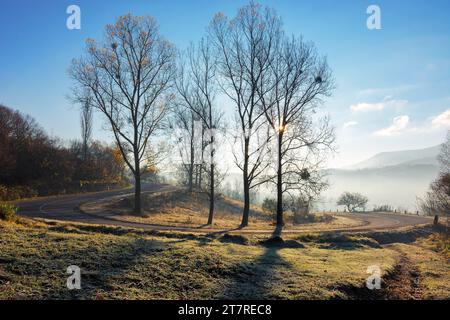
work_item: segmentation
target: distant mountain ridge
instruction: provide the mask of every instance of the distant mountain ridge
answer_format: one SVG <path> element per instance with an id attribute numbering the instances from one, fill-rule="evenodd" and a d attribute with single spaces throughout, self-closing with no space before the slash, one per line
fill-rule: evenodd
<path id="1" fill-rule="evenodd" d="M 340 169 L 353 170 L 368 169 L 381 168 L 391 166 L 396 166 L 401 164 L 410 165 L 416 165 L 420 164 L 425 165 L 438 165 L 437 158 L 440 151 L 441 145 L 437 145 L 428 148 L 412 150 L 395 151 L 391 152 L 385 152 L 379 153 L 368 159 L 357 163 L 353 165 L 347 166 Z"/>
<path id="2" fill-rule="evenodd" d="M 416 211 L 417 197 L 422 197 L 427 190 L 430 184 L 438 174 L 439 168 L 437 157 L 441 149 L 441 145 L 431 147 L 422 149 L 386 152 L 379 153 L 368 159 L 347 167 L 327 170 L 330 186 L 324 193 L 325 199 L 324 208 L 335 207 L 336 199 L 342 192 L 346 191 L 359 192 L 369 197 L 369 207 L 377 205 L 386 204 L 391 205 L 396 208 L 401 208 Z"/>

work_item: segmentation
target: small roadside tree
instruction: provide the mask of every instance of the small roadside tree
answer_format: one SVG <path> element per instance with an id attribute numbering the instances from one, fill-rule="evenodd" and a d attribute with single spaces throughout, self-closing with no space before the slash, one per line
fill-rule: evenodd
<path id="1" fill-rule="evenodd" d="M 440 164 L 440 171 L 438 176 L 435 181 L 432 182 L 429 189 L 426 194 L 424 199 L 419 199 L 419 206 L 422 212 L 428 215 L 443 216 L 447 216 L 447 221 L 450 214 L 450 130 L 447 134 L 446 142 L 442 145 L 438 160 Z"/>
<path id="2" fill-rule="evenodd" d="M 368 198 L 360 193 L 345 192 L 338 198 L 337 205 L 340 206 L 345 206 L 349 212 L 355 212 L 359 210 L 364 210 L 367 204 L 368 200 Z"/>

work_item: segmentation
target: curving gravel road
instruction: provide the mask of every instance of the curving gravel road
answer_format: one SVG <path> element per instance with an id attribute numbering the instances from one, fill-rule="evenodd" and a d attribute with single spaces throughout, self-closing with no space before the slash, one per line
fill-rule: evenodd
<path id="1" fill-rule="evenodd" d="M 202 233 L 219 232 L 250 233 L 273 233 L 273 230 L 261 229 L 244 229 L 226 230 L 214 228 L 199 228 L 167 226 L 122 221 L 104 216 L 98 216 L 82 212 L 78 207 L 86 202 L 98 201 L 106 198 L 129 194 L 133 192 L 132 188 L 94 193 L 47 197 L 15 202 L 19 209 L 18 213 L 23 216 L 34 218 L 41 218 L 46 219 L 108 225 L 137 228 L 142 228 L 152 230 L 190 232 Z M 430 217 L 426 217 L 409 215 L 384 213 L 368 213 L 360 214 L 339 214 L 362 222 L 357 226 L 345 228 L 327 229 L 323 232 L 336 232 L 353 231 L 357 232 L 396 229 L 401 227 L 416 226 L 431 223 L 432 221 Z M 143 192 L 147 193 L 173 190 L 175 188 L 167 185 L 143 185 Z M 305 230 L 294 230 L 284 229 L 282 233 L 299 233 L 310 232 Z M 315 230 L 316 233 L 322 230 Z"/>

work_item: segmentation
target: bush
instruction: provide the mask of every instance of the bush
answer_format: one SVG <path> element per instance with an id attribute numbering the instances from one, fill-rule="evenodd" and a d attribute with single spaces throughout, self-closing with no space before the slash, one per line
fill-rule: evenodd
<path id="1" fill-rule="evenodd" d="M 318 214 L 306 213 L 308 214 L 301 215 L 297 215 L 294 221 L 294 223 L 298 224 L 305 223 L 313 223 L 326 222 L 330 222 L 334 220 L 334 216 L 327 214 Z"/>
<path id="2" fill-rule="evenodd" d="M 16 206 L 8 204 L 0 204 L 0 220 L 10 221 L 14 221 L 16 217 L 17 209 L 18 209 Z"/>
<path id="3" fill-rule="evenodd" d="M 373 211 L 376 212 L 393 212 L 394 210 L 392 206 L 388 205 L 380 205 L 378 206 L 374 206 Z"/>
<path id="4" fill-rule="evenodd" d="M 1 185 L 0 186 L 0 201 L 8 201 L 26 198 L 30 198 L 38 196 L 38 192 L 34 189 L 30 187 L 26 186 L 14 186 L 8 187 Z"/>
<path id="5" fill-rule="evenodd" d="M 268 198 L 263 199 L 262 208 L 267 214 L 276 214 L 277 210 L 277 201 L 276 199 Z"/>

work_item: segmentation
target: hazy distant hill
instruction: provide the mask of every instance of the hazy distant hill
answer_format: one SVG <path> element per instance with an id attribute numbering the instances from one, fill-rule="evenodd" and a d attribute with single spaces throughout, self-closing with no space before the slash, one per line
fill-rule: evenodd
<path id="1" fill-rule="evenodd" d="M 366 195 L 370 199 L 369 206 L 387 204 L 401 208 L 413 210 L 415 209 L 417 197 L 421 197 L 427 190 L 431 182 L 436 178 L 439 168 L 437 161 L 437 156 L 439 153 L 440 145 L 424 149 L 389 152 L 380 153 L 366 160 L 344 169 L 331 169 L 327 170 L 329 174 L 328 179 L 330 183 L 330 187 L 324 194 L 325 202 L 324 207 L 334 208 L 337 197 L 344 191 L 359 192 Z"/>
<path id="2" fill-rule="evenodd" d="M 331 186 L 322 194 L 322 201 L 318 205 L 318 209 L 333 210 L 337 209 L 336 200 L 343 191 L 360 192 L 369 198 L 368 208 L 372 209 L 374 205 L 388 204 L 399 209 L 416 210 L 417 197 L 422 197 L 427 190 L 431 182 L 437 177 L 439 169 L 437 158 L 440 149 L 440 145 L 432 147 L 416 150 L 397 151 L 380 153 L 366 160 L 344 168 L 326 170 L 328 174 L 327 178 Z M 222 185 L 223 189 L 242 191 L 242 173 L 228 172 Z M 254 199 L 258 204 L 266 197 L 276 198 L 274 190 L 262 185 Z M 175 180 L 175 174 L 165 176 L 170 180 Z"/>
<path id="3" fill-rule="evenodd" d="M 368 159 L 350 166 L 343 168 L 346 169 L 354 169 L 377 168 L 402 164 L 420 164 L 437 165 L 437 156 L 439 153 L 441 145 L 437 145 L 429 148 L 414 150 L 409 150 L 389 152 L 383 152 L 376 155 Z"/>

